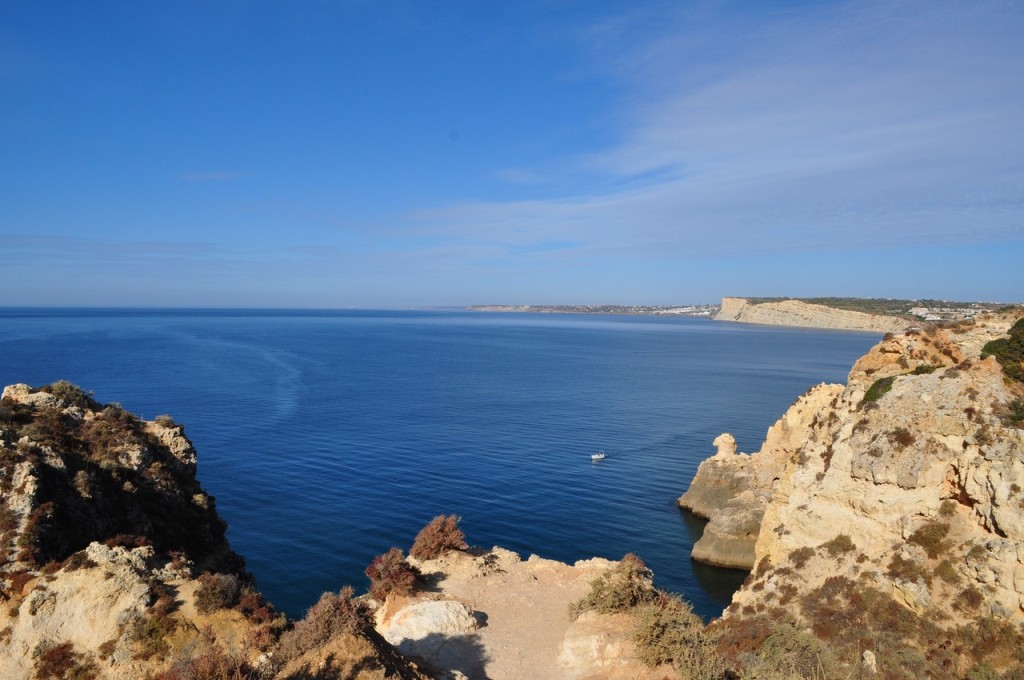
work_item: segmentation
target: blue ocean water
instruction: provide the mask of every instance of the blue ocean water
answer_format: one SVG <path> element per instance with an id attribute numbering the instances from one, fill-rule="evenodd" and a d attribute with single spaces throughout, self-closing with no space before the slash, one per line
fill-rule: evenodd
<path id="1" fill-rule="evenodd" d="M 395 545 L 407 549 L 419 528 L 437 514 L 459 513 L 469 542 L 567 561 L 636 552 L 654 569 L 658 586 L 684 594 L 705 617 L 719 615 L 745 573 L 695 565 L 689 552 L 703 525 L 674 506 L 719 432 L 733 432 L 742 451 L 756 450 L 766 431 L 796 397 L 818 381 L 844 381 L 852 362 L 879 339 L 873 334 L 753 326 L 684 318 L 393 311 L 101 310 L 0 310 L 0 382 L 38 385 L 65 378 L 148 419 L 165 412 L 184 424 L 199 453 L 199 477 L 229 524 L 229 538 L 270 600 L 294 617 L 302 614 L 324 590 L 368 585 L 362 571 L 374 556 Z M 592 464 L 590 453 L 606 450 L 607 460 Z"/>

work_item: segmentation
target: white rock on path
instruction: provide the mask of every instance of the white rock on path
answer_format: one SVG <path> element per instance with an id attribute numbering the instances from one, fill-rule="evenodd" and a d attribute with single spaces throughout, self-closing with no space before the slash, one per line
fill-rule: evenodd
<path id="1" fill-rule="evenodd" d="M 413 603 L 399 610 L 380 633 L 403 653 L 420 657 L 444 666 L 445 657 L 450 655 L 451 643 L 475 632 L 480 625 L 471 608 L 463 603 L 452 600 L 430 600 Z"/>

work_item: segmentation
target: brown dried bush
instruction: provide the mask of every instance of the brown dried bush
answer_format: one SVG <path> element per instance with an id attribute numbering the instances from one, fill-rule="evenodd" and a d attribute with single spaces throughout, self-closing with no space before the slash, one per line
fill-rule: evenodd
<path id="1" fill-rule="evenodd" d="M 948 524 L 933 521 L 925 524 L 914 531 L 908 539 L 908 542 L 920 545 L 925 551 L 931 559 L 936 559 L 941 554 L 950 548 L 952 544 L 944 540 L 950 529 Z"/>
<path id="2" fill-rule="evenodd" d="M 833 539 L 819 546 L 825 549 L 834 559 L 844 553 L 850 552 L 855 550 L 855 546 L 849 536 L 845 534 L 839 534 Z"/>
<path id="3" fill-rule="evenodd" d="M 370 596 L 379 601 L 384 601 L 389 594 L 394 593 L 398 595 L 410 595 L 415 589 L 421 573 L 407 561 L 401 549 L 393 547 L 387 552 L 375 558 L 365 571 L 366 576 L 370 579 Z"/>
<path id="4" fill-rule="evenodd" d="M 366 605 L 353 599 L 354 591 L 350 586 L 344 586 L 338 594 L 328 592 L 324 593 L 317 602 L 307 613 L 305 618 L 295 624 L 294 628 L 282 635 L 275 658 L 283 664 L 312 649 L 321 646 L 334 637 L 345 634 L 363 634 L 372 627 L 371 615 Z"/>
<path id="5" fill-rule="evenodd" d="M 888 434 L 888 439 L 890 443 L 902 449 L 912 445 L 915 441 L 914 435 L 906 428 L 900 427 Z"/>
<path id="6" fill-rule="evenodd" d="M 234 607 L 239 602 L 241 594 L 241 585 L 238 577 L 232 574 L 212 573 L 207 572 L 201 575 L 198 579 L 199 585 L 195 592 L 195 605 L 198 612 L 206 614 L 221 609 Z"/>
<path id="7" fill-rule="evenodd" d="M 251 667 L 242 655 L 230 653 L 216 641 L 211 632 L 207 631 L 200 646 L 187 657 L 176 660 L 169 669 L 153 676 L 151 680 L 255 680 L 262 676 L 255 669 Z"/>
<path id="8" fill-rule="evenodd" d="M 590 593 L 577 602 L 570 604 L 569 617 L 574 620 L 585 611 L 594 610 L 600 613 L 607 613 L 627 611 L 641 604 L 653 602 L 658 597 L 652 583 L 653 574 L 638 556 L 628 552 L 616 567 L 612 568 L 590 583 Z"/>
<path id="9" fill-rule="evenodd" d="M 719 634 L 706 628 L 699 616 L 693 613 L 691 606 L 676 596 L 660 593 L 654 601 L 638 610 L 633 639 L 636 646 L 636 656 L 644 664 L 651 667 L 671 663 L 683 678 L 719 678 L 726 670 L 726 663 L 716 650 Z"/>
<path id="10" fill-rule="evenodd" d="M 805 546 L 791 551 L 788 557 L 795 568 L 799 569 L 805 566 L 810 559 L 815 555 L 815 549 Z"/>
<path id="11" fill-rule="evenodd" d="M 34 680 L 94 680 L 97 676 L 97 669 L 94 663 L 90 661 L 82 654 L 75 651 L 71 642 L 66 642 L 51 647 L 41 652 L 36 659 Z"/>
<path id="12" fill-rule="evenodd" d="M 456 515 L 438 515 L 417 534 L 410 552 L 411 557 L 422 560 L 435 559 L 450 550 L 464 550 L 467 546 L 464 534 L 458 526 L 461 518 Z"/>

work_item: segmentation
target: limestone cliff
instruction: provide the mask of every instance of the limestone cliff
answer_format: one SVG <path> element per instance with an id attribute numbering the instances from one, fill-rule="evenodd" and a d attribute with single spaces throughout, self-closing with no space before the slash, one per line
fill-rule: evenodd
<path id="1" fill-rule="evenodd" d="M 751 570 L 755 563 L 755 545 L 760 531 L 765 508 L 789 461 L 794 458 L 805 442 L 806 432 L 819 412 L 838 398 L 842 386 L 821 384 L 808 391 L 769 430 L 760 450 L 752 455 L 736 453 L 735 439 L 726 432 L 714 441 L 719 450 L 716 455 L 702 462 L 690 487 L 678 500 L 679 505 L 709 520 L 702 537 L 693 548 L 693 559 L 713 565 Z"/>
<path id="2" fill-rule="evenodd" d="M 731 453 L 726 445 L 702 466 L 681 503 L 711 517 L 708 550 L 693 555 L 721 564 L 739 552 L 755 570 L 735 598 L 725 619 L 737 622 L 794 617 L 837 644 L 853 644 L 828 620 L 838 620 L 859 636 L 858 648 L 914 660 L 935 677 L 961 677 L 971 659 L 959 641 L 989 634 L 1013 639 L 1016 624 L 1024 620 L 1024 432 L 1020 416 L 1024 385 L 1008 377 L 994 356 L 982 359 L 982 346 L 1004 335 L 1022 311 L 986 315 L 955 327 L 890 335 L 854 364 L 846 386 L 821 385 L 802 396 L 772 429 L 760 451 L 752 456 Z M 996 667 L 1008 667 L 1017 657 L 999 645 L 978 658 Z M 742 531 L 742 551 L 730 545 Z M 759 515 L 761 525 L 754 531 L 748 525 Z"/>
<path id="3" fill-rule="evenodd" d="M 219 678 L 309 678 L 308 668 L 315 665 L 321 678 L 423 677 L 377 636 L 344 632 L 317 639 L 315 645 L 292 645 L 291 666 L 283 668 L 278 636 L 291 625 L 265 602 L 225 537 L 225 524 L 195 477 L 195 451 L 180 426 L 166 417 L 143 422 L 117 405 L 101 405 L 75 386 L 62 382 L 39 389 L 17 384 L 4 389 L 0 409 L 0 677 L 9 680 L 36 678 L 75 678 L 81 680 L 191 680 Z M 330 660 L 317 656 L 327 645 L 334 649 Z"/>
<path id="4" fill-rule="evenodd" d="M 766 510 L 754 557 L 781 565 L 795 549 L 823 544 L 841 534 L 849 537 L 868 563 L 886 569 L 896 555 L 924 569 L 934 569 L 940 560 L 947 560 L 954 580 L 983 590 L 983 607 L 1002 616 L 1021 618 L 1024 608 L 1024 432 L 1001 417 L 1019 396 L 994 358 L 980 360 L 980 345 L 1007 332 L 1013 317 L 990 317 L 962 328 L 924 333 L 912 332 L 884 340 L 854 365 L 846 388 L 835 403 L 820 412 L 793 464 L 788 466 Z M 877 579 L 915 608 L 950 599 L 941 579 L 934 584 L 891 570 Z"/>
<path id="5" fill-rule="evenodd" d="M 902 318 L 842 309 L 794 300 L 773 301 L 753 304 L 745 298 L 726 297 L 722 299 L 721 309 L 713 319 L 720 320 L 759 324 L 817 328 L 869 331 L 882 333 L 902 331 L 912 322 Z"/>

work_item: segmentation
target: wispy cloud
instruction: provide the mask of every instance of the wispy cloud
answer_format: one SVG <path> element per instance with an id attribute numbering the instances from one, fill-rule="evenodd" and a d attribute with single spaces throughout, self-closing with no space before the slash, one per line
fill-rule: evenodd
<path id="1" fill-rule="evenodd" d="M 1002 241 L 1024 239 L 1024 82 L 1019 75 L 1024 63 L 1024 8 L 1003 2 L 851 2 L 807 9 L 726 15 L 728 3 L 713 3 L 660 18 L 657 29 L 631 21 L 607 22 L 597 28 L 614 48 L 601 55 L 609 72 L 628 81 L 632 93 L 621 116 L 620 143 L 576 160 L 572 172 L 597 178 L 598 190 L 545 200 L 463 203 L 422 211 L 413 216 L 423 232 L 471 243 L 502 243 L 527 254 L 534 244 L 572 242 L 578 254 L 615 253 L 625 256 L 660 257 Z M 532 177 L 530 169 L 520 169 L 506 178 Z"/>

